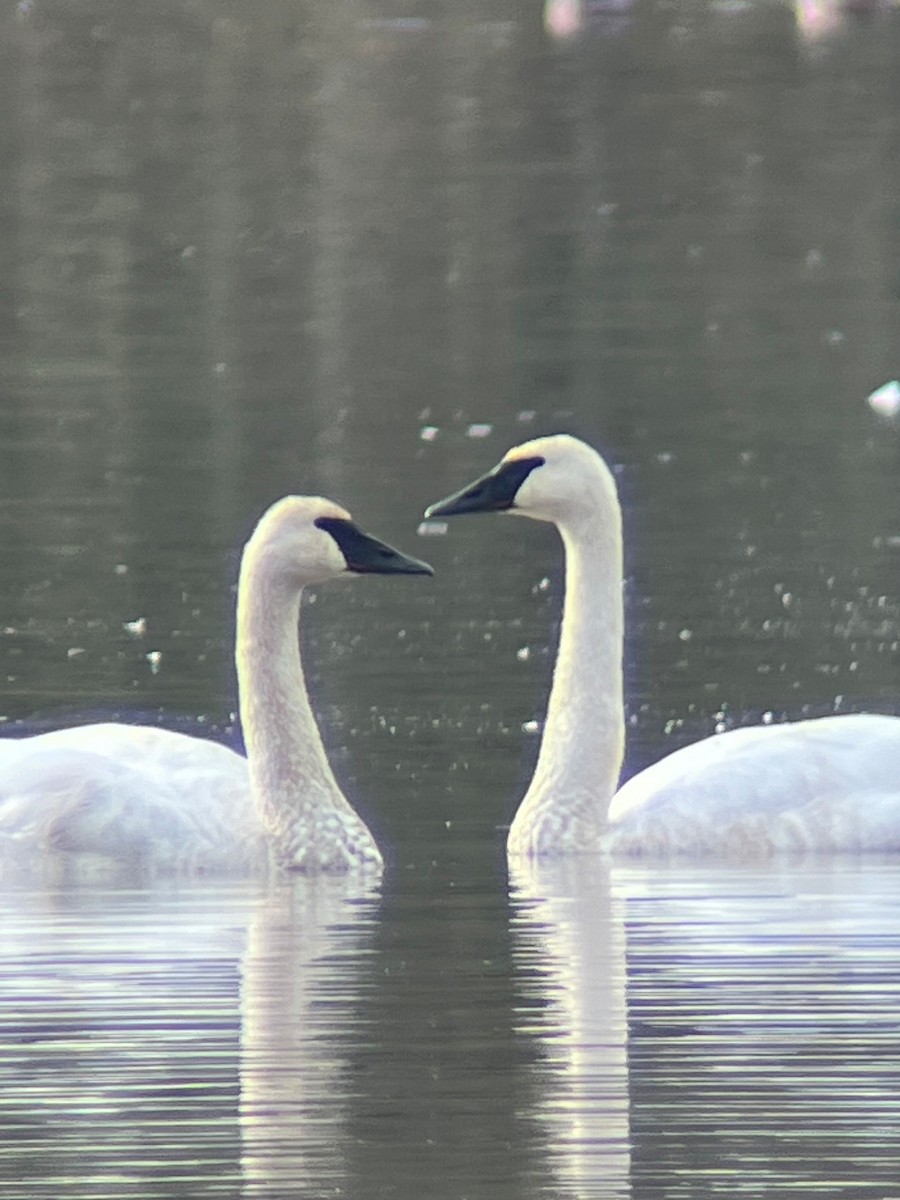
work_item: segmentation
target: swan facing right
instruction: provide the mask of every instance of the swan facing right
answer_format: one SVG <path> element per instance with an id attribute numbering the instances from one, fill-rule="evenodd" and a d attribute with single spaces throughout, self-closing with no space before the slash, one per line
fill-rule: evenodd
<path id="1" fill-rule="evenodd" d="M 292 871 L 381 871 L 382 857 L 373 835 L 342 793 L 326 757 L 304 682 L 298 639 L 301 592 L 306 585 L 367 574 L 431 575 L 431 567 L 362 532 L 343 508 L 321 497 L 289 496 L 265 511 L 243 551 L 238 587 L 236 653 L 241 721 L 248 758 L 214 742 L 154 727 L 106 723 L 72 727 L 30 737 L 0 740 L 0 858 L 40 863 L 42 856 L 90 856 L 157 872 L 243 873 L 267 870 L 271 862 Z"/>
<path id="2" fill-rule="evenodd" d="M 900 717 L 859 714 L 732 730 L 677 750 L 617 788 L 625 742 L 622 654 L 624 621 L 621 510 L 612 473 L 596 450 L 566 434 L 530 440 L 510 450 L 491 472 L 426 511 L 426 518 L 490 511 L 527 516 L 555 524 L 565 551 L 565 599 L 558 651 L 537 768 L 509 830 L 507 849 L 511 856 L 552 856 L 604 849 L 621 854 L 722 854 L 757 857 L 783 851 L 835 852 L 900 851 Z"/>

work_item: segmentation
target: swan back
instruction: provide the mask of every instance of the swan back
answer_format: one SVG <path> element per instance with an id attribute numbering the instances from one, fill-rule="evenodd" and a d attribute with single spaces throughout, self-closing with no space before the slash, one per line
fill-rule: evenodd
<path id="1" fill-rule="evenodd" d="M 58 730 L 32 738 L 0 740 L 0 857 L 20 856 L 28 847 L 63 855 L 96 855 L 156 872 L 244 873 L 265 867 L 269 857 L 264 827 L 250 803 L 247 760 L 215 742 L 157 728 L 106 723 Z"/>
<path id="2" fill-rule="evenodd" d="M 725 854 L 747 858 L 782 852 L 892 852 L 900 850 L 900 795 L 897 764 L 900 759 L 900 721 L 896 717 L 860 714 L 733 730 L 684 747 L 639 773 L 621 787 L 610 804 L 607 847 L 621 854 Z"/>

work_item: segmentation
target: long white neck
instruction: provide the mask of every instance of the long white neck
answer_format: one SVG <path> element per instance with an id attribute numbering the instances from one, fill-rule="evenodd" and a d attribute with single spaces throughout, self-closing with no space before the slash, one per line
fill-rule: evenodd
<path id="1" fill-rule="evenodd" d="M 605 827 L 607 807 L 617 785 L 624 749 L 623 671 L 623 585 L 621 515 L 614 491 L 599 493 L 597 511 L 559 525 L 566 556 L 565 597 L 559 647 L 539 758 L 532 782 L 512 823 L 507 850 L 512 856 L 564 853 L 596 849 Z"/>
<path id="2" fill-rule="evenodd" d="M 238 590 L 236 655 L 242 728 L 247 752 L 253 796 L 279 862 L 285 867 L 303 870 L 341 870 L 353 867 L 381 868 L 382 858 L 371 834 L 344 797 L 328 763 L 304 683 L 298 638 L 300 590 L 286 587 L 269 568 L 264 554 L 245 553 Z"/>

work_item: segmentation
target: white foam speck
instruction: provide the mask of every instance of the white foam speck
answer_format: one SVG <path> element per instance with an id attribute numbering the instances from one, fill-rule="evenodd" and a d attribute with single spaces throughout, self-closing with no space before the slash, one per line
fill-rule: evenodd
<path id="1" fill-rule="evenodd" d="M 420 523 L 417 529 L 417 535 L 425 537 L 432 536 L 441 536 L 446 535 L 448 528 L 447 522 L 428 520 Z"/>
<path id="2" fill-rule="evenodd" d="M 900 411 L 900 381 L 892 380 L 872 392 L 867 398 L 867 402 L 872 410 L 882 416 L 893 417 Z"/>

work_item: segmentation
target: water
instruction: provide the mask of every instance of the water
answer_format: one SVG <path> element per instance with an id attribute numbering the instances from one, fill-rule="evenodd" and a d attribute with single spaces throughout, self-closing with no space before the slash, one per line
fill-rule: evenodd
<path id="1" fill-rule="evenodd" d="M 0 204 L 0 712 L 11 729 L 91 711 L 133 712 L 234 738 L 233 606 L 239 548 L 263 507 L 286 491 L 323 492 L 348 506 L 365 527 L 435 564 L 435 580 L 366 580 L 310 595 L 302 621 L 306 668 L 334 768 L 389 856 L 383 890 L 359 895 L 331 885 L 4 886 L 0 922 L 0 1197 L 193 1195 L 530 1197 L 889 1196 L 896 1187 L 896 887 L 891 864 L 787 864 L 769 871 L 576 867 L 507 882 L 502 837 L 534 760 L 560 605 L 560 547 L 551 529 L 484 518 L 420 540 L 420 512 L 526 437 L 565 428 L 599 445 L 617 469 L 627 531 L 629 772 L 719 724 L 853 708 L 898 711 L 897 422 L 865 401 L 897 374 L 898 14 L 887 8 L 852 18 L 830 4 L 589 4 L 581 35 L 554 40 L 537 4 L 238 3 L 139 6 L 30 0 L 0 14 L 3 194 Z"/>
<path id="2" fill-rule="evenodd" d="M 888 1196 L 900 1168 L 896 1027 L 899 888 L 892 864 L 832 862 L 769 869 L 611 868 L 575 863 L 515 878 L 510 889 L 465 887 L 420 871 L 389 882 L 386 895 L 356 894 L 343 882 L 296 883 L 272 889 L 187 885 L 147 891 L 6 894 L 3 903 L 0 1195 L 11 1197 L 416 1195 L 530 1197 L 625 1197 L 765 1195 Z"/>

